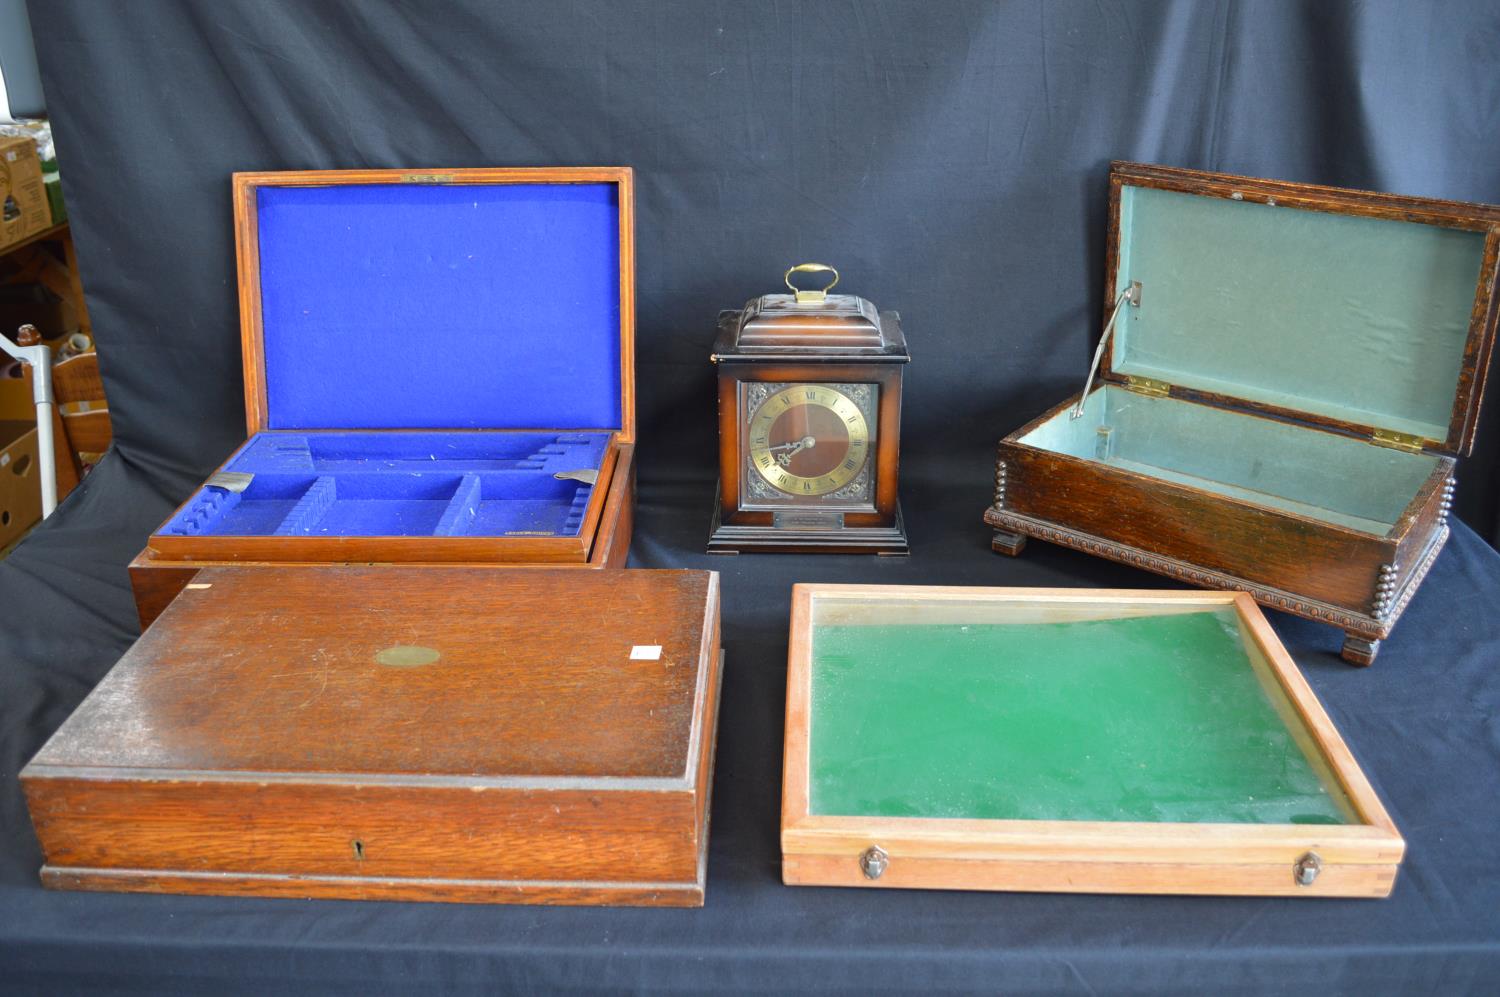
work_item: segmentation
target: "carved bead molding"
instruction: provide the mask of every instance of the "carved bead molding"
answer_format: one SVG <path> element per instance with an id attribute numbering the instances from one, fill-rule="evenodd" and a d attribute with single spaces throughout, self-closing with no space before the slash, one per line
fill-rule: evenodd
<path id="1" fill-rule="evenodd" d="M 1393 562 L 1380 568 L 1373 605 L 1373 617 L 1378 620 L 1384 620 L 1388 618 L 1392 603 L 1399 566 Z"/>
<path id="2" fill-rule="evenodd" d="M 1200 587 L 1244 591 L 1264 605 L 1310 619 L 1334 625 L 1350 633 L 1372 640 L 1385 639 L 1446 541 L 1450 530 L 1441 527 L 1398 597 L 1386 600 L 1384 614 L 1379 616 L 1358 614 L 1323 602 L 1300 597 L 1286 591 L 1254 584 L 1238 577 L 1203 569 L 1178 560 L 1148 553 L 1129 546 L 1101 539 L 1026 516 L 994 510 L 984 517 L 988 524 L 1165 575 Z M 1382 568 L 1382 577 L 1394 577 L 1399 568 L 1393 564 Z"/>

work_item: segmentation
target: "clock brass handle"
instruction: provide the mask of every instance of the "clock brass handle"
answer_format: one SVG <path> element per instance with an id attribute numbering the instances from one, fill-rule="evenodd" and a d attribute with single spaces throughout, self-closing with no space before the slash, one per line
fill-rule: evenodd
<path id="1" fill-rule="evenodd" d="M 826 300 L 827 294 L 840 280 L 838 272 L 834 267 L 825 264 L 809 262 L 796 265 L 788 269 L 784 275 L 784 282 L 794 292 L 796 303 L 816 303 Z M 796 287 L 789 278 L 795 273 L 826 273 L 832 273 L 832 280 L 821 289 L 811 290 L 803 290 Z"/>

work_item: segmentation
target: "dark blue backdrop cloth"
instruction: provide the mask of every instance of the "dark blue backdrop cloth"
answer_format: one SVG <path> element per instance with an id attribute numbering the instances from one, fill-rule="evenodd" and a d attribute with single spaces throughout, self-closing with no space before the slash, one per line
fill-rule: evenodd
<path id="1" fill-rule="evenodd" d="M 1162 587 L 1164 579 L 1038 543 L 1016 561 L 991 555 L 979 516 L 989 499 L 994 440 L 1077 388 L 1101 322 L 1105 163 L 1115 157 L 1439 196 L 1500 202 L 1500 12 L 1490 3 L 752 3 L 99 3 L 53 0 L 30 9 L 118 437 L 114 453 L 0 571 L 0 991 L 342 993 L 572 989 L 1252 993 L 1493 993 L 1500 984 L 1500 557 L 1462 524 L 1371 670 L 1342 665 L 1335 630 L 1272 613 L 1272 619 L 1410 843 L 1393 897 L 1380 901 L 1113 897 L 794 889 L 779 884 L 778 814 L 789 587 L 797 581 Z M 633 164 L 638 183 L 641 488 L 633 565 L 714 567 L 724 573 L 725 673 L 706 908 L 690 911 L 555 909 L 46 893 L 16 773 L 136 636 L 124 565 L 167 514 L 244 437 L 228 175 L 238 169 Z M 714 398 L 708 354 L 716 311 L 774 288 L 784 267 L 805 258 L 838 264 L 848 289 L 902 312 L 913 350 L 904 421 L 903 496 L 915 553 L 909 559 L 702 556 L 712 496 Z M 1461 468 L 1461 510 L 1477 523 L 1494 500 L 1494 403 L 1475 455 Z"/>

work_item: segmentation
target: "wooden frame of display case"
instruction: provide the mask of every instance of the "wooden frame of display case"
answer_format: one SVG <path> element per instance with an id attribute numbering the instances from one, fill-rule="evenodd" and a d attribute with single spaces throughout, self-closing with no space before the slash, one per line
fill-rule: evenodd
<path id="1" fill-rule="evenodd" d="M 786 884 L 1062 892 L 1383 897 L 1390 894 L 1405 844 L 1351 753 L 1252 598 L 1242 593 L 801 584 L 794 586 L 789 649 L 781 841 Z M 1341 789 L 1360 823 L 1340 825 L 1161 823 L 1054 820 L 1007 820 L 815 815 L 809 812 L 809 792 L 813 603 L 820 597 L 893 603 L 887 621 L 897 621 L 897 602 L 1010 604 L 1027 613 L 1030 622 L 1055 622 L 1167 614 L 1208 607 L 1231 606 L 1239 620 L 1249 661 L 1314 769 Z"/>

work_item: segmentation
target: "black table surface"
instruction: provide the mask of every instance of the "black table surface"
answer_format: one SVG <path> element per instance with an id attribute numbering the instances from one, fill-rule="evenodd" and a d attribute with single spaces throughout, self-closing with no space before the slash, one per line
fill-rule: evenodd
<path id="1" fill-rule="evenodd" d="M 909 558 L 702 554 L 712 496 L 706 479 L 643 484 L 631 564 L 642 567 L 708 567 L 722 572 L 726 666 L 714 791 L 707 901 L 702 910 L 598 909 L 186 897 L 49 892 L 38 886 L 39 853 L 15 774 L 133 638 L 123 564 L 135 534 L 124 526 L 166 509 L 112 457 L 75 501 L 0 567 L 0 598 L 7 613 L 0 698 L 0 989 L 364 993 L 378 990 L 513 988 L 963 990 L 1118 992 L 1450 992 L 1491 990 L 1500 976 L 1500 693 L 1493 669 L 1500 654 L 1500 556 L 1461 524 L 1372 669 L 1355 669 L 1338 660 L 1339 631 L 1283 615 L 1268 614 L 1406 836 L 1409 851 L 1391 898 L 1380 900 L 1137 897 L 789 888 L 780 883 L 778 832 L 784 678 L 790 587 L 796 581 L 1166 588 L 1156 576 L 1034 541 L 1019 560 L 993 555 L 980 517 L 983 489 L 908 483 L 903 495 L 914 552 Z"/>

